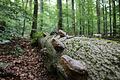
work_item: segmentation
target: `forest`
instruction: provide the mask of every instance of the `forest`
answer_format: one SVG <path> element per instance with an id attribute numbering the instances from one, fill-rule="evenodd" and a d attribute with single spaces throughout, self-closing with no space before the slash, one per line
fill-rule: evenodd
<path id="1" fill-rule="evenodd" d="M 120 0 L 0 0 L 0 80 L 120 80 Z"/>

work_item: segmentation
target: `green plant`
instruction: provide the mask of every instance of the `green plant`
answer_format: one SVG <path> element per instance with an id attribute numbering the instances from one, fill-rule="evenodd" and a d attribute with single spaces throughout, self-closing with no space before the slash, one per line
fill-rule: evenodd
<path id="1" fill-rule="evenodd" d="M 40 31 L 42 32 L 37 32 L 33 34 L 32 44 L 36 43 L 38 39 L 44 37 L 44 32 Z"/>

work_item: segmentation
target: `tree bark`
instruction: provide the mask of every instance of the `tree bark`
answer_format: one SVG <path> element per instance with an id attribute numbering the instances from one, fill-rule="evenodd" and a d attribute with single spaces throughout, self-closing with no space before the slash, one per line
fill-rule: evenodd
<path id="1" fill-rule="evenodd" d="M 62 16 L 62 0 L 57 0 L 58 10 L 58 29 L 63 29 L 63 28 L 62 19 L 63 21 Z"/>
<path id="2" fill-rule="evenodd" d="M 115 57 L 117 59 L 119 59 L 118 53 L 115 54 L 114 53 L 111 52 L 115 52 L 113 50 L 114 47 L 115 49 L 114 43 L 111 44 L 114 44 L 110 46 L 113 48 L 107 47 L 108 46 L 110 45 L 106 43 L 109 42 L 110 41 L 101 40 L 100 43 L 104 41 L 105 43 L 99 44 L 101 45 L 96 45 L 96 40 L 97 42 L 100 41 L 92 38 L 92 39 L 78 37 L 66 38 L 67 37 L 58 38 L 53 36 L 50 36 L 40 39 L 40 42 L 44 49 L 45 47 L 46 49 L 45 55 L 46 57 L 46 65 L 48 68 L 46 69 L 53 70 L 55 69 L 50 69 L 54 67 L 58 67 L 61 72 L 63 70 L 60 66 L 59 59 L 60 61 L 61 56 L 66 55 L 68 55 L 73 58 L 72 60 L 70 60 L 67 58 L 65 58 L 65 64 L 64 66 L 68 67 L 70 67 L 71 66 L 66 66 L 67 64 L 66 62 L 68 62 L 70 61 L 70 64 L 67 65 L 69 65 L 76 67 L 77 66 L 73 66 L 77 63 L 71 61 L 75 59 L 81 61 L 85 62 L 85 63 L 87 66 L 87 70 L 89 75 L 88 80 L 107 80 L 111 79 L 112 80 L 119 79 L 120 77 L 118 76 L 120 72 L 118 70 L 120 69 L 119 60 L 115 60 L 114 62 Z M 74 80 L 86 80 L 85 78 L 83 79 L 77 78 L 81 76 L 71 76 L 79 79 L 71 79 Z M 70 69 L 73 71 L 76 70 L 71 67 Z M 110 48 L 108 49 L 112 51 L 107 51 L 108 50 L 103 48 Z M 108 53 L 109 54 L 106 54 L 106 50 Z M 79 68 L 77 67 L 77 69 L 81 69 Z M 62 74 L 64 74 L 64 70 L 63 72 Z M 116 65 L 116 68 L 112 68 L 115 67 Z M 95 48 L 97 47 L 98 49 Z M 104 52 L 102 51 L 105 50 Z M 113 54 L 114 54 L 114 58 L 113 55 Z M 62 58 L 64 58 L 63 56 Z M 73 75 L 75 74 L 71 74 Z M 70 77 L 71 75 L 70 76 L 67 77 Z M 68 80 L 70 80 L 69 78 Z M 116 43 L 115 44 L 116 46 Z M 100 53 L 97 53 L 98 52 Z M 51 66 L 52 64 L 52 67 Z"/>
<path id="3" fill-rule="evenodd" d="M 72 23 L 73 31 L 74 35 L 76 35 L 76 31 L 75 24 L 75 13 L 74 4 L 75 4 L 74 0 L 72 0 Z"/>
<path id="4" fill-rule="evenodd" d="M 67 14 L 67 22 L 66 20 L 67 24 L 67 28 L 69 28 L 69 24 L 68 15 L 68 0 L 66 0 L 66 4 Z"/>
<path id="5" fill-rule="evenodd" d="M 103 36 L 105 36 L 105 5 L 104 0 L 102 0 L 103 8 L 102 10 L 103 14 Z"/>
<path id="6" fill-rule="evenodd" d="M 29 8 L 31 12 L 32 10 L 32 0 L 30 0 L 29 3 Z"/>
<path id="7" fill-rule="evenodd" d="M 120 35 L 120 0 L 119 1 L 119 37 Z"/>
<path id="8" fill-rule="evenodd" d="M 110 36 L 112 36 L 112 20 L 111 15 L 112 17 L 111 10 L 111 0 L 109 0 L 109 19 L 110 31 Z"/>
<path id="9" fill-rule="evenodd" d="M 116 1 L 112 0 L 113 6 L 113 35 L 115 38 L 116 34 L 116 9 L 115 2 Z"/>
<path id="10" fill-rule="evenodd" d="M 82 29 L 81 18 L 82 14 L 81 16 L 82 12 L 81 14 L 82 10 L 81 3 L 80 0 L 78 5 L 79 7 L 79 16 L 80 14 L 79 19 L 79 35 L 82 35 Z"/>
<path id="11" fill-rule="evenodd" d="M 109 35 L 108 34 L 107 25 L 107 6 L 105 4 L 105 36 Z"/>
<path id="12" fill-rule="evenodd" d="M 100 34 L 101 33 L 100 28 L 100 0 L 96 0 L 96 9 L 97 13 L 96 11 L 97 15 L 97 22 L 98 32 L 96 33 Z"/>
<path id="13" fill-rule="evenodd" d="M 32 28 L 31 32 L 30 37 L 33 38 L 33 34 L 36 33 L 37 29 L 37 22 L 38 10 L 38 0 L 34 0 L 34 6 L 33 19 Z"/>
<path id="14" fill-rule="evenodd" d="M 24 36 L 26 23 L 26 18 L 25 18 L 24 18 L 23 23 L 23 27 L 22 36 Z M 24 9 L 26 10 L 27 8 L 28 0 L 26 2 L 25 8 L 24 6 L 24 2 L 23 5 Z M 23 12 L 24 17 L 25 17 L 25 14 Z"/>
<path id="15" fill-rule="evenodd" d="M 41 19 L 40 19 L 41 21 L 40 26 L 42 31 L 43 23 L 43 0 L 40 0 L 40 11 Z"/>

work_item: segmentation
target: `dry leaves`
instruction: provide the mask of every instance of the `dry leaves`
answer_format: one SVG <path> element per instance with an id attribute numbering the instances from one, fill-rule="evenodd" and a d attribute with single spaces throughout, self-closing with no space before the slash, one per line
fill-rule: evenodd
<path id="1" fill-rule="evenodd" d="M 40 54 L 38 49 L 36 48 L 33 49 L 30 44 L 30 41 L 26 39 L 16 38 L 17 39 L 13 39 L 11 44 L 7 45 L 9 44 L 5 45 L 0 45 L 0 53 L 4 53 L 9 51 L 12 50 L 10 49 L 15 50 L 13 49 L 14 47 L 14 46 L 18 45 L 24 50 L 24 54 L 18 57 L 17 57 L 10 55 L 0 55 L 0 62 L 5 62 L 10 63 L 12 64 L 8 66 L 5 70 L 6 70 L 15 74 L 16 76 L 17 77 L 12 77 L 0 78 L 0 80 L 56 80 L 55 77 L 49 74 L 48 73 L 43 62 L 43 57 L 45 57 L 41 54 Z"/>

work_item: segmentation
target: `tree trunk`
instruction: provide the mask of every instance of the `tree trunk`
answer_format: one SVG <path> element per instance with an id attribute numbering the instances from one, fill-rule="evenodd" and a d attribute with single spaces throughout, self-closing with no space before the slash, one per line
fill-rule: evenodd
<path id="1" fill-rule="evenodd" d="M 67 16 L 67 22 L 66 20 L 67 24 L 67 28 L 69 28 L 69 24 L 68 15 L 68 0 L 66 0 L 66 4 Z"/>
<path id="2" fill-rule="evenodd" d="M 62 0 L 57 0 L 58 10 L 58 29 L 63 29 L 62 20 L 63 20 L 62 17 Z"/>
<path id="3" fill-rule="evenodd" d="M 107 27 L 107 8 L 105 4 L 105 36 L 109 35 L 108 34 Z"/>
<path id="4" fill-rule="evenodd" d="M 74 0 L 72 0 L 72 23 L 73 31 L 74 35 L 76 35 L 75 22 L 75 13 L 74 4 Z"/>
<path id="5" fill-rule="evenodd" d="M 120 0 L 119 1 L 119 38 L 120 36 Z"/>
<path id="6" fill-rule="evenodd" d="M 120 79 L 119 73 L 120 75 L 119 69 L 120 71 L 119 58 L 120 60 L 119 55 L 120 55 L 119 52 L 115 52 L 117 54 L 114 54 L 114 50 L 112 49 L 115 48 L 119 49 L 119 47 L 115 47 L 115 45 L 119 46 L 119 44 L 113 42 L 113 44 L 111 41 L 111 44 L 106 44 L 110 41 L 103 40 L 99 40 L 92 38 L 93 39 L 88 38 L 74 37 L 69 38 L 65 37 L 59 38 L 51 36 L 49 37 L 50 36 L 40 39 L 39 43 L 41 44 L 43 48 L 46 48 L 45 54 L 46 58 L 46 67 L 49 67 L 46 69 L 55 70 L 50 68 L 53 68 L 53 66 L 51 67 L 49 66 L 53 65 L 59 68 L 58 70 L 62 71 L 63 70 L 63 73 L 61 74 L 64 74 L 64 70 L 62 68 L 60 62 L 59 64 L 61 56 L 66 55 L 68 55 L 74 59 L 72 59 L 61 57 L 65 59 L 65 64 L 63 64 L 64 66 L 68 67 L 72 67 L 68 69 L 72 69 L 70 71 L 70 72 L 68 70 L 67 74 L 70 75 L 67 77 L 72 77 L 77 78 L 81 76 L 81 75 L 80 75 L 76 77 L 74 73 L 74 68 L 73 70 L 72 66 L 77 67 L 73 65 L 77 63 L 75 63 L 71 60 L 75 59 L 79 61 L 81 61 L 85 63 L 86 66 L 87 64 L 88 77 L 89 75 L 88 80 L 113 80 Z M 70 80 L 87 80 L 84 78 L 85 79 L 80 79 L 80 78 L 78 79 L 67 79 Z M 71 74 L 68 74 L 72 71 L 74 76 L 71 76 Z M 66 63 L 70 61 L 72 63 L 68 64 Z M 101 44 L 96 45 L 96 41 L 98 44 L 98 42 Z M 110 51 L 107 50 L 108 47 Z M 82 78 L 84 76 L 82 73 Z M 65 65 L 70 65 L 68 66 Z M 76 68 L 79 69 L 81 68 Z M 107 51 L 107 55 L 106 53 Z M 116 68 L 113 68 L 114 67 Z"/>
<path id="7" fill-rule="evenodd" d="M 23 23 L 23 27 L 22 36 L 24 36 L 26 23 L 26 17 L 25 19 L 24 17 Z M 24 8 L 26 11 L 27 8 L 28 0 L 26 2 L 26 4 Z M 23 14 L 24 16 L 25 17 L 25 14 Z M 24 4 L 23 5 L 24 7 Z"/>
<path id="8" fill-rule="evenodd" d="M 29 8 L 32 13 L 32 0 L 30 0 L 29 3 Z"/>
<path id="9" fill-rule="evenodd" d="M 113 6 L 113 35 L 115 38 L 116 34 L 116 9 L 115 2 L 116 1 L 112 0 Z"/>
<path id="10" fill-rule="evenodd" d="M 36 33 L 37 29 L 37 21 L 38 9 L 38 0 L 34 0 L 34 6 L 33 19 L 32 28 L 31 32 L 30 37 L 33 38 L 33 34 Z"/>
<path id="11" fill-rule="evenodd" d="M 85 0 L 82 0 L 82 22 L 81 20 L 82 24 L 81 22 L 82 26 L 82 35 L 85 35 L 85 12 L 86 14 L 85 9 Z"/>
<path id="12" fill-rule="evenodd" d="M 112 20 L 111 15 L 112 17 L 111 10 L 111 0 L 109 0 L 109 19 L 110 31 L 110 36 L 112 36 Z"/>
<path id="13" fill-rule="evenodd" d="M 82 12 L 81 14 L 82 10 L 81 3 L 80 0 L 78 5 L 79 7 L 79 35 L 82 35 L 82 29 L 81 18 L 82 14 L 81 16 Z"/>
<path id="14" fill-rule="evenodd" d="M 104 0 L 102 0 L 103 7 L 102 12 L 103 10 L 103 36 L 105 36 L 105 5 Z"/>
<path id="15" fill-rule="evenodd" d="M 90 0 L 87 0 L 87 22 L 88 30 L 87 35 L 90 36 L 91 32 L 90 27 L 91 29 L 91 25 L 89 24 L 91 24 L 91 20 L 90 15 L 91 17 L 90 13 L 91 15 L 91 7 Z"/>
<path id="16" fill-rule="evenodd" d="M 96 0 L 96 5 L 97 17 L 97 22 L 98 32 L 96 33 L 100 34 L 101 33 L 100 30 L 100 0 Z"/>
<path id="17" fill-rule="evenodd" d="M 40 26 L 42 31 L 43 23 L 43 0 L 40 0 L 40 11 L 41 19 L 40 19 L 41 21 Z"/>

